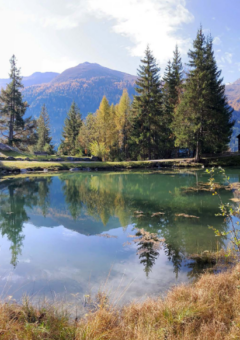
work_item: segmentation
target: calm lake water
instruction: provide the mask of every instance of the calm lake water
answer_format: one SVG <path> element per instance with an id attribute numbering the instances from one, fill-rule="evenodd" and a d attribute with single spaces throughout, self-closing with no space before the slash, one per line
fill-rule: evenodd
<path id="1" fill-rule="evenodd" d="M 218 197 L 208 192 L 184 193 L 182 187 L 195 187 L 198 182 L 208 181 L 208 176 L 202 171 L 189 171 L 175 172 L 163 171 L 159 172 L 99 173 L 63 173 L 58 175 L 18 177 L 2 180 L 0 184 L 0 289 L 3 297 L 10 295 L 19 301 L 24 293 L 34 298 L 43 296 L 50 297 L 64 296 L 68 299 L 76 295 L 81 300 L 84 295 L 96 291 L 103 286 L 117 296 L 123 295 L 120 300 L 125 302 L 136 299 L 162 294 L 171 286 L 194 279 L 201 270 L 195 262 L 188 259 L 190 253 L 216 249 L 227 241 L 215 237 L 213 231 L 208 228 L 209 224 L 221 230 L 226 230 L 228 226 L 222 217 L 217 217 L 219 202 Z M 156 234 L 166 242 L 158 249 L 154 249 L 149 246 L 137 241 L 137 228 Z M 238 182 L 240 173 L 239 169 L 227 171 L 231 181 Z M 225 203 L 234 195 L 231 191 L 222 191 L 222 198 Z M 196 216 L 200 218 L 190 218 L 175 216 L 182 213 Z M 156 212 L 165 213 L 152 216 Z"/>

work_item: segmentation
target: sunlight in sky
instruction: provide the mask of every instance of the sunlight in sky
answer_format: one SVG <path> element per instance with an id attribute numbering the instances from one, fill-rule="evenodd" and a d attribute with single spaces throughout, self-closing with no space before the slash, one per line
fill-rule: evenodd
<path id="1" fill-rule="evenodd" d="M 132 0 L 73 0 L 69 1 L 65 0 L 23 0 L 19 1 L 11 0 L 0 0 L 0 28 L 2 33 L 2 42 L 0 72 L 0 78 L 8 78 L 9 60 L 12 54 L 16 54 L 23 75 L 27 76 L 37 71 L 43 72 L 47 71 L 61 72 L 70 67 L 86 61 L 95 62 L 107 67 L 134 74 L 138 66 L 147 44 L 149 44 L 155 55 L 163 72 L 167 62 L 171 57 L 176 44 L 178 44 L 184 62 L 187 62 L 187 53 L 195 37 L 198 27 L 202 24 L 205 33 L 213 35 L 216 57 L 219 65 L 223 70 L 223 74 L 226 82 L 235 81 L 240 71 L 240 64 L 237 58 L 237 53 L 239 49 L 238 25 L 238 0 L 233 0 L 230 4 L 225 0 Z"/>

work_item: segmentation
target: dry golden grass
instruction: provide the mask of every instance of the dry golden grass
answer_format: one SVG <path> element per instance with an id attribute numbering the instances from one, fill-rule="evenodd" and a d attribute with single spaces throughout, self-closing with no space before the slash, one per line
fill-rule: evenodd
<path id="1" fill-rule="evenodd" d="M 92 340 L 180 340 L 225 340 L 240 339 L 240 264 L 237 264 L 233 269 L 217 275 L 206 273 L 195 283 L 191 285 L 183 285 L 173 288 L 164 299 L 149 299 L 143 303 L 133 303 L 120 309 L 107 306 L 105 296 L 102 304 L 100 300 L 98 310 L 77 322 L 71 321 L 63 314 L 58 313 L 53 307 L 38 310 L 26 304 L 21 307 L 16 305 L 2 304 L 0 308 L 0 339 L 8 340 L 17 339 L 26 339 L 33 340 L 37 339 Z"/>

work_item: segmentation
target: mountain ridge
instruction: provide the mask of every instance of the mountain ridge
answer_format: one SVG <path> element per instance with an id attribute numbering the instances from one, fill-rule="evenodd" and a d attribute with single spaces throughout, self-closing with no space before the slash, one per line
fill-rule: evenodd
<path id="1" fill-rule="evenodd" d="M 30 105 L 26 112 L 27 116 L 31 115 L 37 118 L 40 113 L 42 105 L 45 104 L 49 114 L 53 141 L 58 144 L 60 140 L 61 133 L 67 113 L 73 100 L 74 100 L 80 109 L 83 119 L 89 112 L 93 113 L 97 110 L 104 95 L 106 96 L 110 104 L 116 104 L 119 100 L 125 88 L 132 99 L 135 92 L 135 82 L 138 77 L 123 72 L 110 69 L 102 66 L 96 63 L 90 63 L 86 62 L 68 69 L 57 75 L 49 83 L 36 84 L 27 87 L 23 89 L 23 97 Z"/>

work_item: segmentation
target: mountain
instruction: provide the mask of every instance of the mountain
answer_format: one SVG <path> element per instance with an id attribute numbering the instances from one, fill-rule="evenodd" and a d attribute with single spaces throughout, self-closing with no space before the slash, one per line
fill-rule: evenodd
<path id="1" fill-rule="evenodd" d="M 238 150 L 238 144 L 236 136 L 240 133 L 240 79 L 239 79 L 234 82 L 226 85 L 226 92 L 225 92 L 228 98 L 228 102 L 230 106 L 234 109 L 233 116 L 234 121 L 235 119 L 235 125 L 233 129 L 233 133 L 231 141 L 231 148 L 234 152 Z"/>
<path id="2" fill-rule="evenodd" d="M 51 72 L 47 72 L 43 73 L 39 72 L 36 72 L 31 75 L 26 77 L 23 77 L 23 83 L 24 87 L 32 86 L 33 85 L 37 85 L 45 83 L 49 83 L 51 81 L 57 76 L 59 75 L 59 73 Z M 0 79 L 0 88 L 5 88 L 7 84 L 8 84 L 10 80 L 8 79 Z"/>
<path id="3" fill-rule="evenodd" d="M 75 67 L 70 68 L 59 74 L 49 81 L 44 83 L 34 84 L 23 89 L 23 93 L 24 99 L 28 102 L 30 106 L 27 110 L 27 115 L 38 117 L 40 113 L 42 105 L 45 104 L 47 108 L 50 117 L 51 129 L 54 143 L 59 143 L 61 136 L 62 128 L 68 111 L 73 100 L 77 103 L 83 118 L 85 118 L 89 112 L 95 112 L 99 106 L 103 96 L 106 95 L 110 103 L 116 104 L 119 100 L 122 94 L 123 89 L 127 89 L 132 98 L 135 92 L 134 88 L 136 77 L 125 73 L 107 68 L 95 63 L 90 63 L 86 62 Z"/>

